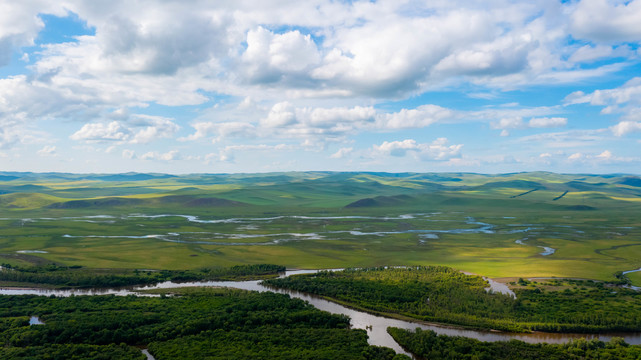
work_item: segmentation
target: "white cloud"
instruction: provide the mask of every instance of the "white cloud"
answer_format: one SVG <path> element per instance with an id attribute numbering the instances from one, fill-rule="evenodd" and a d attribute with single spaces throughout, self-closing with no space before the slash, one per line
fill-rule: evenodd
<path id="1" fill-rule="evenodd" d="M 122 152 L 122 157 L 128 159 L 135 159 L 136 157 L 135 151 L 134 151 L 130 149 L 124 149 Z"/>
<path id="2" fill-rule="evenodd" d="M 580 153 L 572 153 L 568 158 L 568 160 L 573 161 L 577 161 L 583 159 L 585 157 L 584 154 Z"/>
<path id="3" fill-rule="evenodd" d="M 242 58 L 249 68 L 248 75 L 252 81 L 260 83 L 267 82 L 288 81 L 284 77 L 289 74 L 296 73 L 306 70 L 319 62 L 320 56 L 315 43 L 309 34 L 303 35 L 297 30 L 277 35 L 261 26 L 254 30 L 250 30 L 247 35 L 247 50 L 243 53 Z"/>
<path id="4" fill-rule="evenodd" d="M 329 157 L 335 159 L 340 159 L 344 158 L 353 152 L 353 148 L 351 147 L 347 148 L 341 148 L 336 152 Z"/>
<path id="5" fill-rule="evenodd" d="M 628 134 L 632 132 L 637 132 L 641 131 L 641 122 L 629 121 L 622 121 L 615 125 L 610 128 L 615 136 L 623 136 Z"/>
<path id="6" fill-rule="evenodd" d="M 144 0 L 99 2 L 66 0 L 57 2 L 34 0 L 0 3 L 0 66 L 20 57 L 27 63 L 26 74 L 0 78 L 0 148 L 7 149 L 39 141 L 32 154 L 53 138 L 67 138 L 98 147 L 151 144 L 160 139 L 173 139 L 185 122 L 194 128 L 178 140 L 205 140 L 221 147 L 213 150 L 219 157 L 223 148 L 248 138 L 264 143 L 283 142 L 307 151 L 338 147 L 332 143 L 349 144 L 353 135 L 403 131 L 403 137 L 418 139 L 426 132 L 413 131 L 431 126 L 432 137 L 450 135 L 450 126 L 433 126 L 439 124 L 482 122 L 506 136 L 515 131 L 568 126 L 564 107 L 488 106 L 475 111 L 466 102 L 444 101 L 450 108 L 428 103 L 398 110 L 397 105 L 432 99 L 428 91 L 467 91 L 470 97 L 482 98 L 474 104 L 486 104 L 522 96 L 504 92 L 536 85 L 600 78 L 616 72 L 628 77 L 640 55 L 639 1 L 595 0 L 527 2 L 492 0 L 481 3 L 457 0 L 424 2 L 408 1 L 281 1 L 268 3 L 195 1 L 188 6 L 174 1 Z M 612 135 L 623 136 L 641 130 L 641 79 L 637 78 L 618 88 L 569 95 L 564 105 L 587 103 L 603 107 L 602 114 L 622 114 L 618 124 L 610 127 Z M 64 16 L 75 13 L 80 23 L 86 22 L 90 34 L 29 48 L 45 26 L 40 17 L 49 14 Z M 454 145 L 399 141 L 391 151 L 421 158 L 449 157 Z M 602 141 L 605 135 L 567 134 L 535 140 L 558 147 Z M 166 158 L 167 149 L 133 147 L 148 159 Z M 141 115 L 166 110 L 170 114 L 179 113 L 178 120 Z M 50 135 L 37 130 L 39 126 L 54 130 Z M 323 158 L 348 155 L 340 150 Z M 227 157 L 244 150 L 229 148 Z M 494 139 L 503 144 L 512 140 Z M 122 156 L 135 156 L 132 150 Z M 576 148 L 584 154 L 590 149 Z"/>
<path id="7" fill-rule="evenodd" d="M 608 105 L 619 105 L 631 102 L 635 104 L 641 104 L 641 77 L 635 77 L 626 82 L 625 84 L 617 88 L 601 90 L 596 90 L 590 94 L 586 94 L 580 91 L 572 93 L 565 98 L 565 103 L 569 105 L 574 104 L 589 103 L 592 105 L 599 105 L 603 106 Z"/>
<path id="8" fill-rule="evenodd" d="M 562 127 L 567 125 L 567 118 L 555 117 L 549 118 L 548 116 L 543 118 L 533 118 L 529 120 L 529 127 L 534 128 L 547 128 Z"/>
<path id="9" fill-rule="evenodd" d="M 607 114 L 611 114 L 618 113 L 622 114 L 619 123 L 609 128 L 615 136 L 623 136 L 629 133 L 641 130 L 641 122 L 638 121 L 641 119 L 641 77 L 636 77 L 629 80 L 624 84 L 618 88 L 597 90 L 589 94 L 580 91 L 574 92 L 567 96 L 564 100 L 567 105 L 588 103 L 597 106 L 604 106 L 600 113 Z"/>
<path id="10" fill-rule="evenodd" d="M 180 128 L 180 127 L 167 118 L 144 116 L 139 116 L 137 120 L 134 124 L 136 127 L 140 128 L 133 136 L 130 142 L 134 144 L 140 143 L 144 144 L 162 138 L 171 138 Z"/>
<path id="11" fill-rule="evenodd" d="M 518 129 L 526 127 L 525 123 L 523 121 L 522 117 L 518 116 L 512 117 L 502 118 L 498 121 L 491 123 L 491 127 L 495 129 Z"/>
<path id="12" fill-rule="evenodd" d="M 56 146 L 53 146 L 47 145 L 45 146 L 37 152 L 38 155 L 43 156 L 52 156 L 56 155 Z"/>
<path id="13" fill-rule="evenodd" d="M 178 160 L 181 158 L 179 152 L 176 150 L 171 150 L 171 151 L 164 153 L 152 152 L 148 152 L 139 157 L 143 160 L 152 160 L 169 161 Z"/>
<path id="14" fill-rule="evenodd" d="M 604 150 L 601 154 L 597 155 L 596 156 L 597 159 L 606 160 L 604 161 L 610 160 L 614 158 L 613 153 L 608 150 Z"/>
<path id="15" fill-rule="evenodd" d="M 598 60 L 616 57 L 631 57 L 635 55 L 628 45 L 618 46 L 594 45 L 584 45 L 576 50 L 570 57 L 569 61 L 573 63 L 590 63 Z"/>
<path id="16" fill-rule="evenodd" d="M 189 6 L 153 1 L 113 1 L 107 6 L 89 2 L 71 1 L 53 4 L 45 1 L 6 3 L 0 20 L 0 54 L 10 54 L 16 46 L 31 45 L 43 25 L 37 14 L 65 15 L 69 10 L 95 29 L 95 35 L 80 36 L 73 42 L 46 45 L 33 67 L 33 78 L 38 81 L 23 84 L 63 100 L 56 103 L 59 108 L 71 106 L 74 118 L 83 113 L 78 107 L 93 108 L 146 105 L 153 102 L 170 106 L 200 104 L 209 100 L 206 91 L 273 100 L 286 94 L 306 97 L 331 96 L 373 96 L 385 98 L 402 96 L 463 81 L 502 88 L 537 82 L 553 74 L 567 72 L 599 76 L 574 66 L 577 62 L 617 55 L 604 45 L 577 49 L 573 59 L 564 61 L 568 18 L 576 19 L 575 29 L 581 34 L 581 19 L 598 8 L 584 0 L 577 5 L 548 2 L 534 3 L 491 1 L 483 7 L 460 1 L 411 4 L 388 2 L 362 3 L 316 1 L 298 3 L 289 1 L 263 6 L 245 2 L 197 2 Z M 599 13 L 599 19 L 606 19 L 620 33 L 607 36 L 624 36 L 639 27 L 625 19 L 634 18 L 639 1 L 623 6 L 604 6 L 614 12 L 617 23 Z M 25 104 L 32 116 L 36 106 L 33 101 Z M 296 30 L 276 31 L 285 26 Z"/>
<path id="17" fill-rule="evenodd" d="M 389 155 L 399 157 L 403 157 L 409 152 L 413 153 L 423 160 L 446 160 L 460 156 L 460 151 L 463 146 L 462 144 L 454 145 L 447 145 L 448 141 L 446 138 L 439 138 L 430 143 L 419 143 L 412 139 L 406 139 L 402 141 L 394 141 L 390 142 L 386 141 L 379 145 L 374 145 L 373 149 L 375 153 Z"/>
<path id="18" fill-rule="evenodd" d="M 130 136 L 130 131 L 122 126 L 119 122 L 113 121 L 107 124 L 101 123 L 92 123 L 83 125 L 82 128 L 70 136 L 71 140 L 94 141 L 126 141 Z"/>
<path id="19" fill-rule="evenodd" d="M 387 129 L 420 128 L 428 126 L 439 121 L 455 117 L 455 112 L 449 109 L 429 104 L 431 105 L 422 105 L 415 109 L 401 109 L 399 112 L 387 114 L 380 114 L 377 116 L 377 120 L 379 127 Z"/>
<path id="20" fill-rule="evenodd" d="M 567 125 L 567 118 L 553 117 L 531 118 L 526 124 L 521 116 L 510 117 L 502 118 L 498 121 L 491 122 L 491 127 L 494 129 L 502 129 L 501 136 L 509 136 L 509 129 L 545 128 L 561 127 Z"/>
<path id="21" fill-rule="evenodd" d="M 290 125 L 297 121 L 294 108 L 292 104 L 288 102 L 281 102 L 274 105 L 265 119 L 261 119 L 261 125 L 268 127 L 280 127 Z"/>
<path id="22" fill-rule="evenodd" d="M 3 117 L 2 111 L 0 111 L 0 149 L 12 148 L 17 144 L 23 144 L 39 142 L 43 140 L 46 136 L 45 134 L 34 130 L 29 126 L 27 124 L 25 113 L 21 113 L 11 117 Z"/>
<path id="23" fill-rule="evenodd" d="M 247 137 L 255 136 L 255 126 L 251 124 L 243 122 L 226 122 L 222 123 L 210 122 L 198 122 L 191 125 L 197 130 L 194 134 L 178 139 L 180 141 L 192 141 L 207 137 L 211 135 L 215 136 L 213 140 L 215 142 L 223 138 L 232 136 Z"/>
<path id="24" fill-rule="evenodd" d="M 601 152 L 596 152 L 584 153 L 580 152 L 574 153 L 567 157 L 568 162 L 590 164 L 595 166 L 601 164 L 607 164 L 626 163 L 637 162 L 641 160 L 641 159 L 632 157 L 625 157 L 617 156 L 609 150 L 604 150 Z"/>
<path id="25" fill-rule="evenodd" d="M 144 144 L 162 138 L 169 138 L 179 130 L 179 126 L 174 123 L 170 120 L 165 118 L 141 115 L 136 115 L 131 117 L 130 122 L 113 121 L 106 123 L 90 123 L 83 125 L 81 129 L 72 134 L 70 138 L 77 141 L 96 142 L 114 141 L 119 142 L 128 142 L 134 144 Z"/>
<path id="26" fill-rule="evenodd" d="M 36 38 L 40 30 L 44 27 L 44 23 L 38 15 L 41 13 L 63 16 L 66 12 L 63 4 L 59 2 L 41 1 L 3 1 L 0 5 L 0 66 L 4 66 L 8 64 L 14 51 L 17 51 L 20 47 L 33 45 Z"/>
<path id="27" fill-rule="evenodd" d="M 589 147 L 593 147 L 607 140 L 607 129 L 597 129 L 595 130 L 573 130 L 562 132 L 543 133 L 539 134 L 524 136 L 514 140 L 514 144 L 522 145 L 526 143 L 541 147 L 552 148 L 568 148 Z"/>
<path id="28" fill-rule="evenodd" d="M 639 20 L 641 17 L 641 1 L 637 0 L 628 1 L 584 0 L 576 3 L 575 8 L 570 14 L 572 33 L 575 37 L 596 41 L 610 43 L 614 43 L 630 41 L 641 41 L 641 23 Z"/>

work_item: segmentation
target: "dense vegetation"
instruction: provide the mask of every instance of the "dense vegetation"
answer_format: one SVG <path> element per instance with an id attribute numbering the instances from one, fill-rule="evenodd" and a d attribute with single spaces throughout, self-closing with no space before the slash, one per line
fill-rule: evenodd
<path id="1" fill-rule="evenodd" d="M 441 335 L 437 335 L 434 331 L 417 329 L 414 332 L 396 328 L 388 328 L 388 333 L 406 350 L 412 353 L 420 359 L 438 360 L 442 359 L 455 360 L 463 359 L 496 360 L 509 359 L 536 360 L 540 359 L 561 360 L 579 359 L 583 360 L 594 359 L 641 359 L 641 346 L 629 346 L 620 338 L 614 338 L 607 343 L 597 340 L 590 340 L 580 339 L 564 344 L 529 344 L 515 339 L 508 342 L 484 342 L 474 339 Z"/>
<path id="2" fill-rule="evenodd" d="M 80 358 L 106 359 L 115 358 L 139 358 L 140 351 L 134 352 L 130 346 L 149 346 L 150 352 L 158 359 L 219 359 L 270 359 L 281 353 L 288 359 L 392 359 L 396 355 L 388 349 L 368 346 L 365 331 L 349 329 L 349 319 L 345 316 L 321 312 L 305 302 L 281 294 L 249 292 L 225 289 L 185 289 L 181 296 L 163 296 L 159 297 L 75 296 L 64 298 L 32 296 L 0 296 L 0 359 L 18 358 L 32 354 L 78 353 Z M 28 325 L 28 318 L 36 314 L 46 325 Z M 100 351 L 102 357 L 87 354 Z"/>
<path id="3" fill-rule="evenodd" d="M 286 270 L 283 266 L 267 264 L 247 265 L 239 265 L 228 268 L 208 268 L 197 270 L 169 270 L 155 271 L 145 270 L 141 271 L 137 270 L 128 271 L 122 270 L 94 270 L 71 266 L 71 267 L 51 265 L 36 267 L 19 267 L 8 264 L 1 264 L 6 269 L 0 272 L 0 281 L 36 284 L 59 285 L 67 287 L 115 287 L 135 285 L 150 284 L 166 281 L 172 281 L 176 282 L 185 281 L 215 280 L 219 281 L 234 280 L 240 280 L 252 278 L 262 278 L 275 275 Z"/>
<path id="4" fill-rule="evenodd" d="M 13 347 L 5 348 L 0 348 L 0 357 L 4 360 L 22 360 L 26 359 L 51 360 L 120 360 L 124 359 L 131 360 L 145 360 L 146 356 L 138 349 L 124 344 L 116 345 L 115 344 L 107 345 L 71 344 L 55 344 L 47 346 Z"/>
<path id="5" fill-rule="evenodd" d="M 621 287 L 612 287 L 600 282 L 572 280 L 568 281 L 552 280 L 545 286 L 521 280 L 521 287 L 515 289 L 517 300 L 507 295 L 484 291 L 487 284 L 481 277 L 463 274 L 451 268 L 439 266 L 426 267 L 349 269 L 335 272 L 325 271 L 314 274 L 291 276 L 286 278 L 266 280 L 266 284 L 325 296 L 367 310 L 409 317 L 427 321 L 447 323 L 471 327 L 522 332 L 533 330 L 565 332 L 641 331 L 641 293 Z"/>

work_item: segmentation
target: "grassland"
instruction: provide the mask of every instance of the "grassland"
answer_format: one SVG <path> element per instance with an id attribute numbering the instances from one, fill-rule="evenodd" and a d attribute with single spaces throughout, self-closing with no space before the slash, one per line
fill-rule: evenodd
<path id="1" fill-rule="evenodd" d="M 406 174 L 309 172 L 290 173 L 220 175 L 206 174 L 178 176 L 155 174 L 88 175 L 62 174 L 2 173 L 0 184 L 0 263 L 22 266 L 52 263 L 92 268 L 181 270 L 242 264 L 277 263 L 293 268 L 333 268 L 390 265 L 443 265 L 490 277 L 564 277 L 613 280 L 615 272 L 641 268 L 641 190 L 633 176 L 564 175 L 540 172 L 496 175 L 470 174 Z M 641 274 L 628 274 L 634 285 L 641 285 Z M 543 255 L 541 246 L 556 249 L 552 255 Z"/>

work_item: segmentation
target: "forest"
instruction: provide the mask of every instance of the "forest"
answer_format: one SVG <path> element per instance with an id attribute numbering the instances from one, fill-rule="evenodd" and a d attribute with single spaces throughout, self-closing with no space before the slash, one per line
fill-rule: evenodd
<path id="1" fill-rule="evenodd" d="M 448 267 L 441 266 L 389 267 L 351 269 L 340 271 L 324 271 L 314 274 L 297 275 L 285 278 L 264 280 L 265 285 L 290 289 L 328 297 L 357 308 L 397 316 L 407 317 L 425 321 L 446 323 L 475 328 L 522 332 L 536 331 L 597 333 L 607 331 L 638 331 L 641 323 L 641 293 L 622 287 L 617 284 L 582 280 L 551 280 L 546 283 L 535 283 L 520 279 L 521 285 L 515 288 L 516 299 L 508 295 L 486 291 L 488 284 L 481 276 L 467 275 Z"/>
<path id="2" fill-rule="evenodd" d="M 0 271 L 0 281 L 18 283 L 25 283 L 31 286 L 51 285 L 82 288 L 91 287 L 115 287 L 152 284 L 167 281 L 181 282 L 188 281 L 214 280 L 221 281 L 252 279 L 272 277 L 286 270 L 284 266 L 267 264 L 239 265 L 226 268 L 221 267 L 207 268 L 196 270 L 163 270 L 159 271 L 143 270 L 123 270 L 109 269 L 105 270 L 87 269 L 77 266 L 62 266 L 53 264 L 37 267 L 21 267 L 8 264 L 2 264 L 4 271 Z"/>
<path id="3" fill-rule="evenodd" d="M 433 331 L 417 329 L 414 332 L 407 330 L 390 327 L 387 331 L 404 349 L 415 355 L 419 359 L 442 360 L 462 360 L 466 359 L 485 360 L 506 360 L 510 359 L 535 360 L 541 359 L 556 360 L 566 360 L 579 359 L 583 360 L 596 359 L 604 360 L 611 359 L 641 359 L 641 347 L 629 345 L 620 338 L 614 338 L 608 342 L 580 339 L 564 344 L 529 344 L 515 339 L 508 342 L 485 342 L 474 339 L 456 336 L 438 335 Z"/>
<path id="4" fill-rule="evenodd" d="M 194 288 L 182 290 L 177 294 L 163 294 L 157 297 L 115 296 L 72 296 L 67 298 L 34 296 L 0 296 L 0 359 L 69 359 L 71 353 L 79 359 L 143 359 L 139 348 L 148 347 L 150 353 L 157 359 L 270 359 L 275 357 L 293 359 L 408 359 L 403 355 L 397 355 L 391 349 L 367 345 L 366 331 L 350 329 L 348 317 L 323 312 L 304 302 L 281 294 L 249 292 L 239 290 Z M 29 317 L 36 315 L 46 325 L 29 325 Z"/>

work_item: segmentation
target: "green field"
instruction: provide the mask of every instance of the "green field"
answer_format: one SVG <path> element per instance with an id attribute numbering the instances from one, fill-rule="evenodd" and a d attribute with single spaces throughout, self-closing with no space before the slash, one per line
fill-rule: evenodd
<path id="1" fill-rule="evenodd" d="M 90 268 L 178 270 L 244 264 L 274 263 L 293 268 L 334 268 L 391 265 L 441 265 L 494 278 L 527 277 L 564 277 L 613 280 L 615 272 L 641 268 L 641 188 L 637 177 L 621 175 L 572 175 L 537 172 L 495 175 L 461 173 L 415 174 L 309 172 L 229 175 L 203 174 L 178 176 L 158 174 L 101 175 L 12 173 L 4 172 L 0 180 L 0 262 L 16 266 L 54 264 Z M 633 284 L 641 285 L 641 274 L 628 274 Z M 545 256 L 543 247 L 555 249 Z"/>

